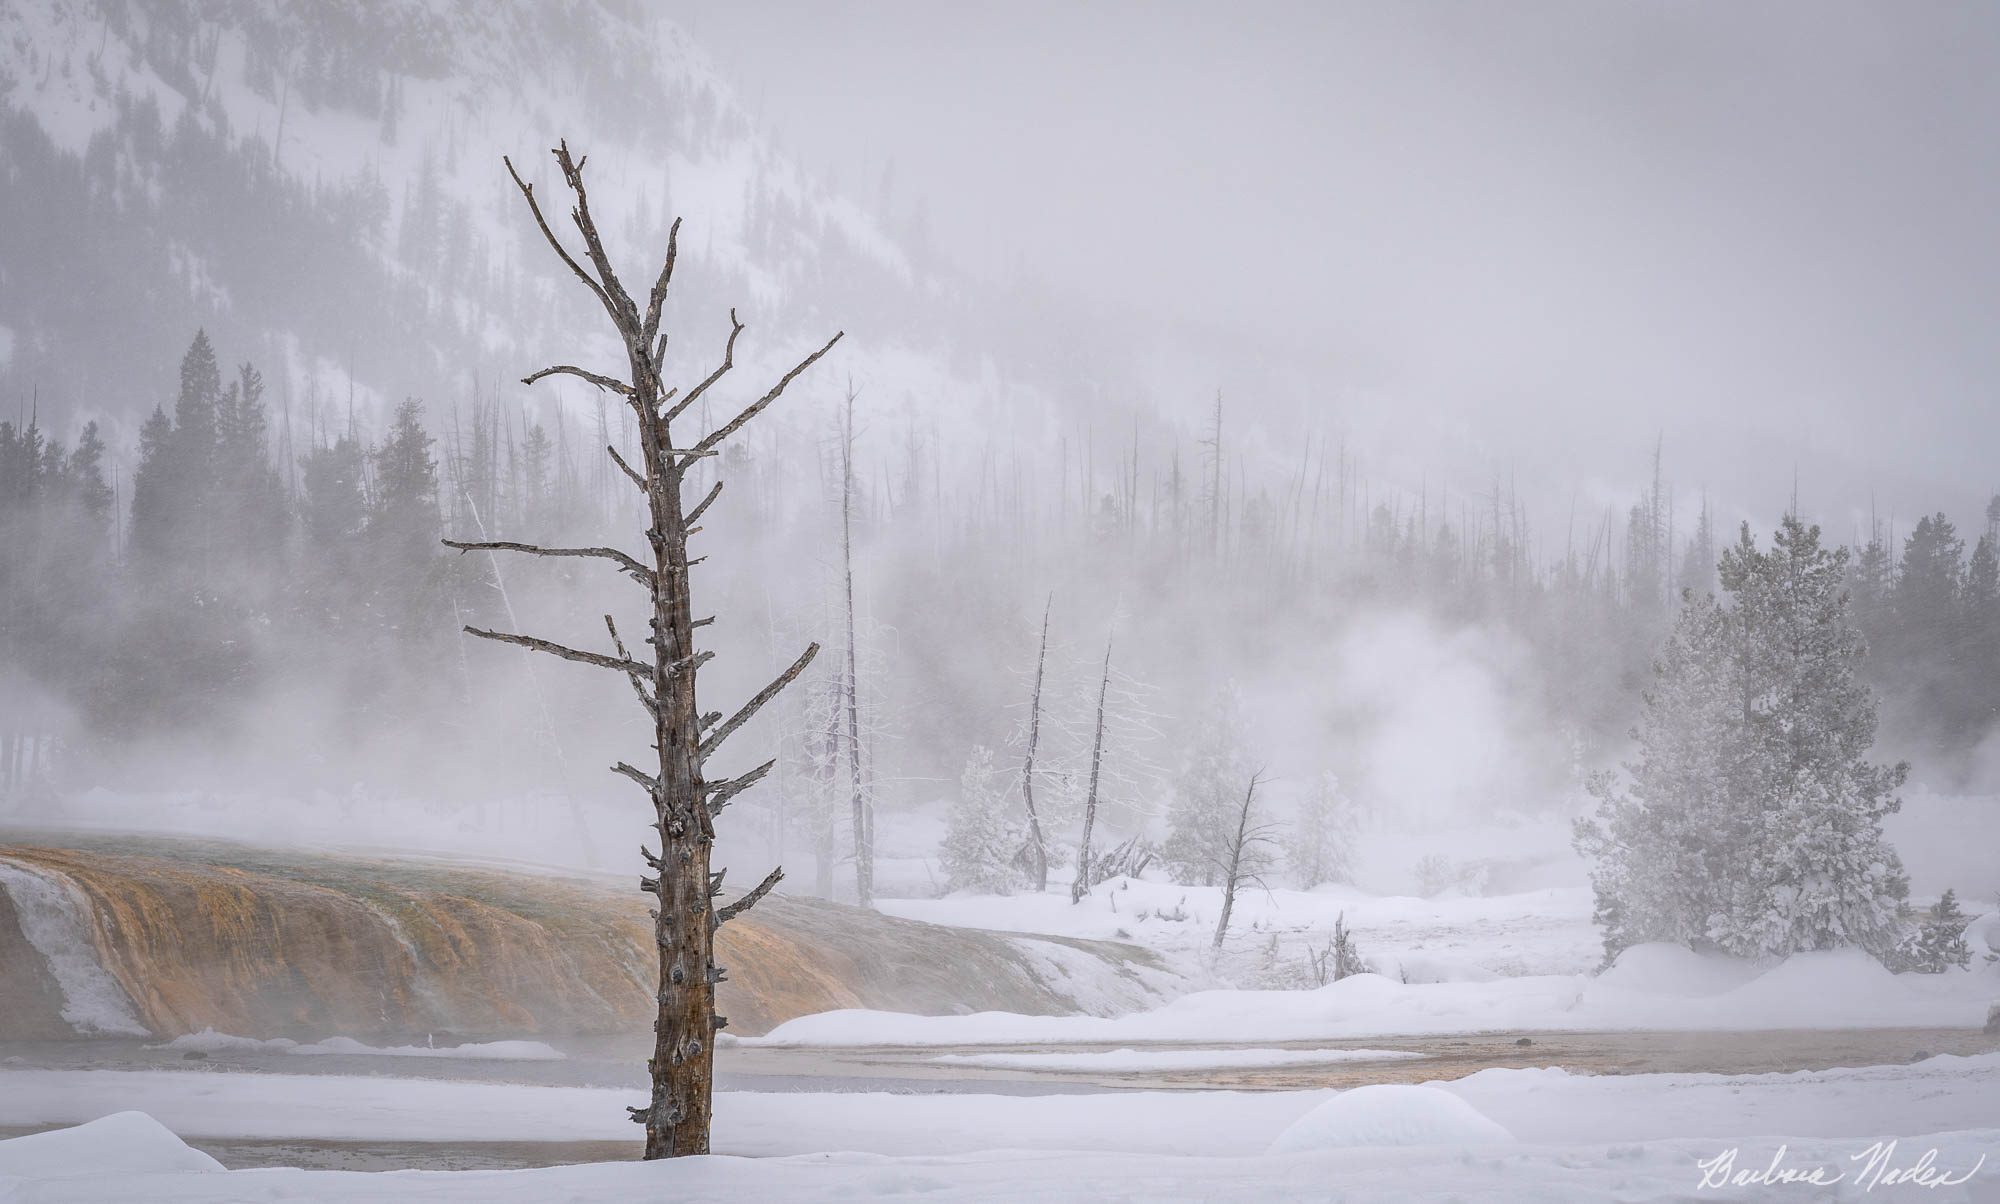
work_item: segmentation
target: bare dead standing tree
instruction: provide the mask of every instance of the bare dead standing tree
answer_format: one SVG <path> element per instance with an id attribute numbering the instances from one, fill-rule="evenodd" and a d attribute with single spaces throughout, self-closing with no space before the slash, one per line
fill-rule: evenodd
<path id="1" fill-rule="evenodd" d="M 1077 873 L 1071 889 L 1072 903 L 1078 903 L 1092 886 L 1091 874 L 1092 868 L 1091 841 L 1096 814 L 1103 761 L 1105 729 L 1112 643 L 1108 636 L 1100 683 L 1100 692 L 1097 704 L 1090 768 L 1088 779 Z"/>
<path id="2" fill-rule="evenodd" d="M 847 644 L 844 697 L 847 738 L 847 761 L 851 802 L 858 905 L 866 908 L 872 905 L 873 875 L 873 845 L 872 814 L 862 790 L 854 586 L 851 533 L 853 492 L 854 404 L 857 394 L 850 382 L 845 396 L 841 432 L 842 504 L 842 546 Z"/>
<path id="3" fill-rule="evenodd" d="M 1038 893 L 1046 891 L 1048 874 L 1048 852 L 1039 821 L 1033 790 L 1036 756 L 1040 732 L 1042 707 L 1041 702 L 1046 661 L 1049 620 L 1052 604 L 1052 595 L 1046 605 L 1032 693 L 1023 777 L 1023 795 L 1028 824 L 1027 839 L 1021 853 L 1026 866 L 1034 876 Z"/>
<path id="4" fill-rule="evenodd" d="M 648 659 L 634 659 L 608 613 L 605 622 L 613 653 L 592 652 L 525 635 L 466 627 L 467 633 L 611 670 L 625 677 L 653 724 L 658 765 L 651 773 L 621 761 L 612 768 L 644 789 L 653 806 L 661 853 L 641 848 L 652 874 L 641 875 L 640 889 L 657 897 L 658 1011 L 649 1103 L 628 1111 L 646 1128 L 645 1159 L 704 1154 L 710 1150 L 714 1034 L 727 1022 L 714 1011 L 715 987 L 725 976 L 713 957 L 716 928 L 760 901 L 783 876 L 780 867 L 736 901 L 718 906 L 724 871 L 710 872 L 715 817 L 731 800 L 770 772 L 772 760 L 733 778 L 709 780 L 703 766 L 716 749 L 803 671 L 819 649 L 817 643 L 727 719 L 697 706 L 696 672 L 714 654 L 694 648 L 694 630 L 714 620 L 694 617 L 687 543 L 723 486 L 718 479 L 692 508 L 685 508 L 681 491 L 686 472 L 775 401 L 790 383 L 842 339 L 839 332 L 726 422 L 682 447 L 670 435 L 670 425 L 731 371 L 737 339 L 745 328 L 733 312 L 721 364 L 684 394 L 665 386 L 660 373 L 668 338 L 659 328 L 676 261 L 679 220 L 670 229 L 664 263 L 641 311 L 615 274 L 592 217 L 583 177 L 584 158 L 572 158 L 565 142 L 552 151 L 574 203 L 569 214 L 583 240 L 591 271 L 577 261 L 551 227 L 531 185 L 506 161 L 508 170 L 551 249 L 601 304 L 620 336 L 628 363 L 624 380 L 563 363 L 523 377 L 526 385 L 556 374 L 576 377 L 624 399 L 637 421 L 641 463 L 636 469 L 612 446 L 607 455 L 646 500 L 649 563 L 612 547 L 555 548 L 505 541 L 444 542 L 456 549 L 607 560 L 648 591 L 651 609 Z"/>
<path id="5" fill-rule="evenodd" d="M 1262 781 L 1262 770 L 1251 775 L 1239 812 L 1238 821 L 1222 866 L 1224 894 L 1220 916 L 1213 943 L 1215 949 L 1220 950 L 1226 936 L 1238 890 L 1245 884 L 1262 885 L 1262 873 L 1269 860 L 1269 847 L 1273 841 L 1274 825 L 1252 825 L 1251 819 L 1256 793 Z"/>

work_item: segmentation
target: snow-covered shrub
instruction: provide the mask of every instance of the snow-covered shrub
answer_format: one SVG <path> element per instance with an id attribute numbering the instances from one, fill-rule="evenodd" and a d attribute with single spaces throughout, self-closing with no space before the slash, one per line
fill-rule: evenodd
<path id="1" fill-rule="evenodd" d="M 1333 934 L 1325 945 L 1317 948 L 1307 945 L 1308 966 L 1315 986 L 1323 986 L 1354 975 L 1374 972 L 1374 968 L 1362 958 L 1352 938 L 1352 932 L 1345 927 L 1343 911 L 1337 916 Z"/>
<path id="2" fill-rule="evenodd" d="M 1022 883 L 1013 862 L 1023 842 L 1023 821 L 1006 790 L 1008 775 L 995 768 L 991 749 L 977 745 L 969 756 L 961 776 L 961 790 L 950 814 L 941 852 L 949 889 L 1009 893 Z"/>
<path id="3" fill-rule="evenodd" d="M 1490 871 L 1487 863 L 1474 861 L 1456 862 L 1439 854 L 1430 854 L 1421 859 L 1414 868 L 1420 895 L 1427 898 L 1436 898 L 1455 891 L 1466 896 L 1484 894 Z"/>

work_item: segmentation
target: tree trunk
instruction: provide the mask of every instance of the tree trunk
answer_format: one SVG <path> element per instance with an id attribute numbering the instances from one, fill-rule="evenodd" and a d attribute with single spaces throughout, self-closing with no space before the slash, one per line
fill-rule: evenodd
<path id="1" fill-rule="evenodd" d="M 873 887 L 873 848 L 868 811 L 862 790 L 855 607 L 851 541 L 853 478 L 853 405 L 856 395 L 850 384 L 845 400 L 842 435 L 843 500 L 842 505 L 842 546 L 845 602 L 846 642 L 845 702 L 847 733 L 847 753 L 856 872 L 857 901 L 861 907 L 872 907 Z"/>
<path id="2" fill-rule="evenodd" d="M 1224 893 L 1219 921 L 1213 941 L 1213 948 L 1218 951 L 1222 948 L 1232 914 L 1235 897 L 1242 880 L 1245 850 L 1253 835 L 1248 823 L 1256 790 L 1260 783 L 1260 775 L 1252 774 L 1239 813 L 1239 823 L 1230 847 L 1224 882 Z"/>
<path id="3" fill-rule="evenodd" d="M 1023 775 L 1023 794 L 1028 823 L 1028 840 L 1026 851 L 1036 882 L 1036 893 L 1046 892 L 1048 867 L 1047 851 L 1033 795 L 1034 767 L 1039 735 L 1042 689 L 1044 677 L 1051 598 L 1046 606 L 1032 694 L 1029 733 Z"/>
<path id="4" fill-rule="evenodd" d="M 1088 782 L 1077 873 L 1071 889 L 1073 904 L 1078 902 L 1091 888 L 1091 841 L 1097 807 L 1103 757 L 1106 709 L 1111 651 L 1111 642 L 1108 637 L 1097 707 L 1090 772 Z"/>

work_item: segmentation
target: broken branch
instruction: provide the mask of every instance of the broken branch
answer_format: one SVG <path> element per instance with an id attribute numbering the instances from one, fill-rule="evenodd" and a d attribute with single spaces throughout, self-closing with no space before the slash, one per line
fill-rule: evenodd
<path id="1" fill-rule="evenodd" d="M 819 651 L 819 643 L 813 642 L 793 664 L 749 701 L 733 716 L 702 741 L 698 751 L 700 757 L 705 758 L 784 688 L 797 678 Z"/>
<path id="2" fill-rule="evenodd" d="M 611 560 L 642 583 L 651 586 L 655 573 L 630 555 L 609 547 L 565 548 L 551 548 L 509 541 L 458 541 L 447 539 L 440 542 L 447 546 L 465 552 L 474 550 L 509 551 L 541 556 L 594 558 Z"/>
<path id="3" fill-rule="evenodd" d="M 504 643 L 512 644 L 579 662 L 626 673 L 639 672 L 650 673 L 652 668 L 627 659 L 579 650 L 534 637 L 482 629 L 467 626 L 463 629 L 467 634 Z"/>
<path id="4" fill-rule="evenodd" d="M 722 427 L 702 439 L 696 446 L 697 451 L 711 449 L 744 425 L 779 397 L 791 382 L 820 358 L 844 337 L 844 332 L 839 332 L 824 345 L 791 369 L 759 400 L 746 408 Z"/>
<path id="5" fill-rule="evenodd" d="M 763 879 L 756 887 L 734 902 L 715 910 L 715 921 L 718 925 L 726 922 L 747 911 L 765 896 L 783 877 L 782 867 L 778 867 Z"/>

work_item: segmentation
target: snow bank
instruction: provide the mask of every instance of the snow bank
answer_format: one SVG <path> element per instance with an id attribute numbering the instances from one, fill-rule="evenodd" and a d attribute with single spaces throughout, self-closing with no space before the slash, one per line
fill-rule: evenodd
<path id="1" fill-rule="evenodd" d="M 332 1037 L 305 1045 L 287 1038 L 259 1039 L 220 1033 L 211 1028 L 147 1048 L 208 1053 L 234 1052 L 253 1053 L 280 1053 L 311 1056 L 335 1055 L 454 1058 L 497 1060 L 561 1060 L 567 1055 L 543 1042 L 512 1040 L 439 1047 L 410 1045 L 389 1047 L 370 1046 L 348 1037 Z"/>
<path id="2" fill-rule="evenodd" d="M 1430 1055 L 1414 1051 L 1355 1049 L 1319 1050 L 1287 1049 L 1170 1049 L 1140 1050 L 1126 1048 L 1109 1051 L 1070 1053 L 1014 1053 L 950 1054 L 930 1058 L 932 1062 L 985 1068 L 1096 1072 L 1129 1072 L 1282 1067 L 1424 1059 Z"/>
<path id="3" fill-rule="evenodd" d="M 1857 950 L 1801 954 L 1766 970 L 1651 946 L 1633 950 L 1604 975 L 1539 975 L 1474 982 L 1404 983 L 1365 973 L 1310 991 L 1217 990 L 1190 994 L 1152 1011 L 1111 1018 L 1077 1016 L 1045 1017 L 993 1012 L 941 1017 L 857 1010 L 834 1011 L 797 1018 L 742 1044 L 779 1046 L 948 1045 L 1169 1042 L 1204 1042 L 1225 1031 L 1247 1042 L 1335 1041 L 1376 1036 L 1531 1031 L 1697 1031 L 1911 1027 L 1976 1028 L 1983 1025 L 1990 1002 L 2000 995 L 2000 978 L 1988 971 L 1938 975 L 1894 975 Z"/>
<path id="4" fill-rule="evenodd" d="M 1651 943 L 1633 946 L 1620 953 L 1615 962 L 1596 979 L 1596 983 L 1644 994 L 1677 997 L 1710 995 L 1729 990 L 1757 977 L 1756 965 L 1722 955 L 1697 953 L 1683 946 L 1665 943 Z"/>
<path id="5" fill-rule="evenodd" d="M 175 1134 L 145 1112 L 125 1110 L 78 1126 L 0 1141 L 0 1177 L 55 1178 L 84 1175 L 217 1171 L 225 1169 L 213 1157 L 187 1146 Z"/>
<path id="6" fill-rule="evenodd" d="M 1457 1096 L 1434 1086 L 1379 1084 L 1347 1090 L 1313 1109 L 1278 1135 L 1269 1149 L 1271 1154 L 1287 1154 L 1365 1146 L 1479 1146 L 1509 1143 L 1515 1139 L 1506 1129 Z"/>

